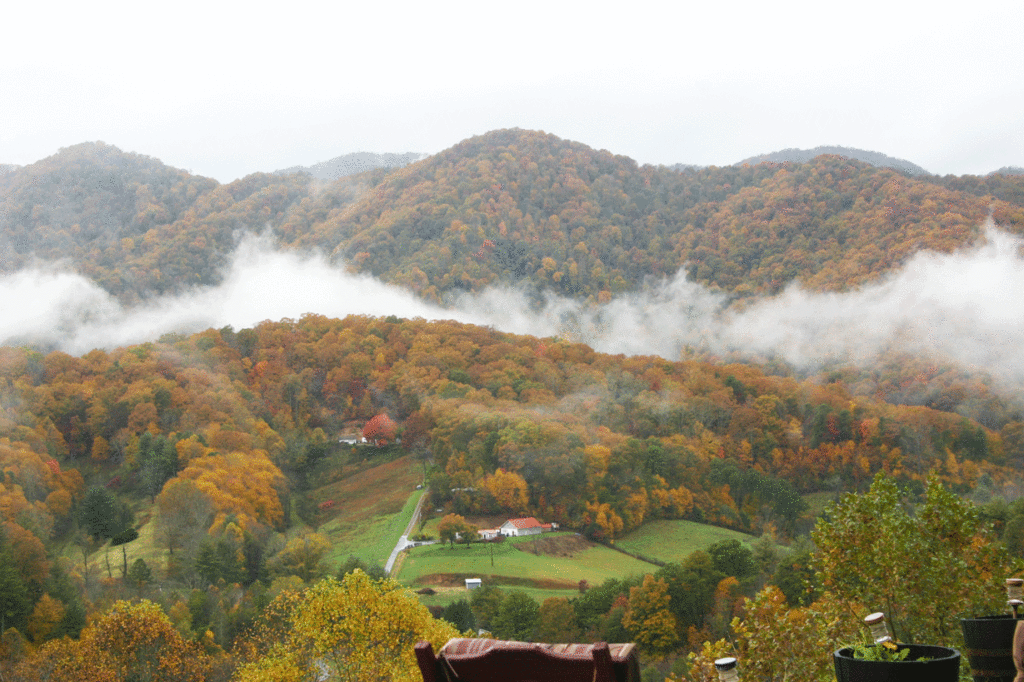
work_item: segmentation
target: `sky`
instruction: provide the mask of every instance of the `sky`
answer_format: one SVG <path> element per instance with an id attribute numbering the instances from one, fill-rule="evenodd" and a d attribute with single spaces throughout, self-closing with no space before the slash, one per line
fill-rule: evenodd
<path id="1" fill-rule="evenodd" d="M 1018 31 L 1024 24 L 1024 2 L 937 3 L 864 1 L 833 7 L 821 2 L 634 3 L 564 2 L 479 3 L 475 2 L 284 3 L 182 2 L 9 3 L 0 26 L 0 163 L 29 164 L 79 142 L 99 140 L 226 183 L 253 172 L 314 163 L 355 151 L 436 153 L 474 135 L 509 127 L 539 130 L 651 164 L 727 165 L 755 155 L 783 149 L 838 145 L 877 151 L 914 162 L 932 173 L 983 174 L 1008 165 L 1024 166 L 1024 63 Z"/>

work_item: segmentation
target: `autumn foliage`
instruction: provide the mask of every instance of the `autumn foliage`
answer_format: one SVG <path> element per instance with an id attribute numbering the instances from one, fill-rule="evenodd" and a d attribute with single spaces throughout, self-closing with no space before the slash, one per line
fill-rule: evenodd
<path id="1" fill-rule="evenodd" d="M 216 663 L 198 643 L 184 639 L 157 604 L 147 601 L 135 604 L 119 601 L 82 632 L 78 640 L 56 640 L 45 645 L 34 658 L 22 664 L 24 671 L 16 671 L 17 679 L 37 679 L 114 681 L 132 679 L 141 679 L 170 682 L 187 679 L 202 682 Z"/>
<path id="2" fill-rule="evenodd" d="M 364 439 L 377 445 L 386 444 L 390 441 L 394 440 L 397 433 L 397 426 L 393 420 L 386 414 L 378 414 L 368 421 L 363 429 L 362 434 Z"/>
<path id="3" fill-rule="evenodd" d="M 315 188 L 311 176 L 255 173 L 225 186 L 102 143 L 77 144 L 39 162 L 0 177 L 0 232 L 11 245 L 1 261 L 6 272 L 21 268 L 33 258 L 68 261 L 124 302 L 137 302 L 144 292 L 166 292 L 197 284 L 217 284 L 239 231 L 272 229 L 282 247 L 316 249 L 347 259 L 353 267 L 438 302 L 455 292 L 523 282 L 570 297 L 602 301 L 640 286 L 647 277 L 672 275 L 685 267 L 690 278 L 742 296 L 777 292 L 795 279 L 816 290 L 844 290 L 881 276 L 921 249 L 948 252 L 974 241 L 987 214 L 1015 233 L 1024 225 L 1024 180 L 1018 175 L 908 177 L 897 171 L 826 153 L 808 162 L 679 169 L 639 165 L 630 159 L 541 132 L 513 129 L 477 135 L 421 162 L 391 171 L 370 171 Z"/>
<path id="4" fill-rule="evenodd" d="M 374 581 L 358 569 L 339 582 L 331 578 L 319 582 L 297 601 L 287 617 L 287 634 L 264 654 L 239 668 L 236 679 L 245 682 L 311 679 L 325 672 L 333 678 L 353 682 L 364 680 L 392 680 L 413 682 L 421 679 L 412 647 L 420 640 L 429 641 L 437 651 L 452 637 L 460 635 L 447 621 L 434 619 L 429 612 L 415 597 L 390 580 Z"/>
<path id="5" fill-rule="evenodd" d="M 353 316 L 340 320 L 309 314 L 238 330 L 227 327 L 75 356 L 25 347 L 0 347 L 0 625 L 3 654 L 22 676 L 87 679 L 202 679 L 234 642 L 247 679 L 295 679 L 318 674 L 315 661 L 327 661 L 337 675 L 409 677 L 408 640 L 425 633 L 437 643 L 448 633 L 393 585 L 356 577 L 297 592 L 328 571 L 326 541 L 315 533 L 276 534 L 335 511 L 332 498 L 311 499 L 309 489 L 352 459 L 414 454 L 422 459 L 434 504 L 445 512 L 444 537 L 472 533 L 467 515 L 533 515 L 607 543 L 657 519 L 687 519 L 786 538 L 807 531 L 812 523 L 803 493 L 869 489 L 879 472 L 932 497 L 913 521 L 866 502 L 847 503 L 911 536 L 918 524 L 933 524 L 940 539 L 908 545 L 851 525 L 820 531 L 818 566 L 831 595 L 792 610 L 771 587 L 761 592 L 732 631 L 748 652 L 780 665 L 767 651 L 778 642 L 824 641 L 843 632 L 838 616 L 854 599 L 893 601 L 898 627 L 914 612 L 929 621 L 904 625 L 912 635 L 931 636 L 971 599 L 961 591 L 923 603 L 906 594 L 871 592 L 846 551 L 865 542 L 920 557 L 912 575 L 941 573 L 924 558 L 943 556 L 976 576 L 988 572 L 995 545 L 959 507 L 945 517 L 928 510 L 951 501 L 936 491 L 1016 496 L 1024 457 L 1024 411 L 990 379 L 936 359 L 887 354 L 875 367 L 803 375 L 776 362 L 760 366 L 689 352 L 677 359 L 603 355 L 569 338 L 537 339 L 449 321 Z M 282 246 L 321 249 L 362 272 L 405 286 L 432 301 L 506 282 L 599 303 L 676 271 L 740 299 L 775 292 L 795 280 L 810 290 L 842 291 L 879 278 L 921 249 L 949 252 L 974 241 L 988 212 L 1013 233 L 1024 225 L 1024 180 L 1018 177 L 913 178 L 838 157 L 821 156 L 810 163 L 682 170 L 651 167 L 542 133 L 514 130 L 474 137 L 419 164 L 314 188 L 308 177 L 255 174 L 224 186 L 102 144 L 80 145 L 0 178 L 2 269 L 20 268 L 35 258 L 64 259 L 128 304 L 154 293 L 217 282 L 240 230 L 270 225 Z M 725 629 L 741 590 L 704 555 L 604 595 L 596 585 L 579 599 L 605 600 L 577 624 L 560 601 L 542 608 L 544 632 L 629 631 L 653 654 Z M 151 535 L 168 559 L 152 571 L 187 592 L 165 610 L 140 599 L 147 581 L 97 571 L 101 547 L 113 535 L 90 525 L 88 495 L 104 500 Z M 380 604 L 403 616 L 400 623 L 383 614 L 361 631 L 354 616 Z M 386 448 L 340 447 L 337 438 L 363 426 L 364 438 Z M 370 637 L 388 640 L 378 654 L 360 654 Z M 821 672 L 819 662 L 793 664 L 801 675 Z M 880 554 L 886 575 L 903 575 Z"/>

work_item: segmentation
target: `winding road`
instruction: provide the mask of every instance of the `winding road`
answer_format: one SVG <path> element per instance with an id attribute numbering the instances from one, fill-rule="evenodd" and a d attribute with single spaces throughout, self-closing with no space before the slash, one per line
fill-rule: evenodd
<path id="1" fill-rule="evenodd" d="M 404 533 L 400 538 L 390 555 L 384 568 L 386 573 L 390 575 L 397 557 L 401 551 L 410 546 L 425 544 L 433 544 L 433 541 L 417 543 L 411 541 L 407 538 L 411 533 L 421 514 L 422 508 L 429 495 L 429 488 L 425 488 L 419 500 L 416 508 L 406 528 Z"/>

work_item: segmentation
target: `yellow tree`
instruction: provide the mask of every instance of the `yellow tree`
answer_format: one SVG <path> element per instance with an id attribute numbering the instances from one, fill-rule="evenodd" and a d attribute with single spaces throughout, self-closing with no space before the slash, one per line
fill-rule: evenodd
<path id="1" fill-rule="evenodd" d="M 647 574 L 641 586 L 631 588 L 627 610 L 621 622 L 633 635 L 640 646 L 646 650 L 655 654 L 666 653 L 674 649 L 678 643 L 676 616 L 669 609 L 670 601 L 667 582 Z"/>
<path id="2" fill-rule="evenodd" d="M 240 667 L 234 679 L 245 682 L 335 679 L 350 682 L 378 681 L 413 682 L 421 679 L 414 655 L 416 641 L 427 640 L 438 650 L 449 639 L 461 634 L 446 621 L 433 618 L 427 609 L 414 596 L 390 579 L 375 581 L 359 570 L 346 574 L 341 582 L 331 578 L 324 579 L 306 591 L 291 613 L 285 636 L 266 653 Z"/>
<path id="3" fill-rule="evenodd" d="M 501 469 L 497 469 L 494 474 L 485 478 L 483 486 L 495 499 L 502 511 L 513 514 L 520 514 L 526 511 L 528 499 L 528 490 L 526 480 L 519 474 Z"/>
<path id="4" fill-rule="evenodd" d="M 198 488 L 209 496 L 217 512 L 212 529 L 220 529 L 230 513 L 236 515 L 242 528 L 247 528 L 253 521 L 275 527 L 282 522 L 283 512 L 277 489 L 285 484 L 284 476 L 263 451 L 256 450 L 249 453 L 232 452 L 226 455 L 210 455 L 191 460 L 186 468 L 177 475 L 181 478 L 194 480 Z"/>
<path id="5" fill-rule="evenodd" d="M 577 641 L 579 633 L 573 608 L 566 597 L 549 597 L 539 607 L 536 634 L 536 641 L 552 643 Z"/>
<path id="6" fill-rule="evenodd" d="M 624 524 L 620 516 L 613 510 L 609 504 L 595 501 L 586 503 L 587 513 L 585 520 L 593 526 L 591 531 L 596 538 L 612 540 L 623 531 Z"/>
<path id="7" fill-rule="evenodd" d="M 448 514 L 439 522 L 438 527 L 439 538 L 442 544 L 447 541 L 453 547 L 455 540 L 460 538 L 468 544 L 476 534 L 477 528 L 468 522 L 461 515 L 453 514 Z"/>
<path id="8" fill-rule="evenodd" d="M 705 641 L 701 650 L 689 655 L 688 679 L 698 682 L 718 682 L 712 661 L 723 656 L 739 657 L 742 678 L 777 681 L 792 680 L 824 680 L 833 678 L 832 652 L 842 643 L 860 641 L 864 638 L 863 626 L 848 605 L 835 599 L 834 595 L 827 594 L 808 607 L 789 608 L 783 593 L 776 586 L 768 586 L 745 604 L 745 618 L 733 618 L 731 625 L 733 635 L 731 644 L 723 639 L 716 642 Z"/>
<path id="9" fill-rule="evenodd" d="M 32 670 L 46 669 L 52 675 L 47 679 L 64 680 L 146 680 L 171 682 L 184 679 L 203 682 L 212 666 L 213 660 L 203 652 L 199 645 L 182 637 L 157 604 L 144 600 L 136 604 L 120 601 L 83 631 L 78 642 L 66 639 L 50 642 L 25 663 Z"/>
<path id="10" fill-rule="evenodd" d="M 319 578 L 325 573 L 326 569 L 322 561 L 331 547 L 331 543 L 327 537 L 318 533 L 310 533 L 292 538 L 275 558 L 273 562 L 283 574 L 294 575 L 306 582 Z"/>
<path id="11" fill-rule="evenodd" d="M 27 629 L 28 634 L 37 645 L 43 642 L 64 616 L 65 610 L 63 603 L 47 594 L 43 594 L 35 606 L 28 620 Z"/>

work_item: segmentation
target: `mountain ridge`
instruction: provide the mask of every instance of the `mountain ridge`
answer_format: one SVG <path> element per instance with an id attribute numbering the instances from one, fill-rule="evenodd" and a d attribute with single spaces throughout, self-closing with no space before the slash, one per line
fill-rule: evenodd
<path id="1" fill-rule="evenodd" d="M 892 157 L 880 152 L 840 146 L 826 145 L 808 149 L 789 148 L 774 152 L 753 156 L 739 162 L 735 165 L 749 164 L 753 165 L 769 162 L 779 163 L 792 162 L 805 163 L 822 154 L 832 154 L 861 161 L 877 167 L 890 168 L 912 175 L 931 175 L 923 168 L 905 159 Z"/>
<path id="2" fill-rule="evenodd" d="M 292 173 L 306 173 L 320 180 L 332 181 L 348 176 L 381 168 L 388 169 L 401 168 L 413 162 L 427 158 L 427 154 L 408 152 L 400 154 L 391 153 L 355 152 L 335 157 L 331 159 L 308 166 L 294 166 L 274 171 L 274 175 L 284 175 Z"/>
<path id="3" fill-rule="evenodd" d="M 808 162 L 684 169 L 638 164 L 635 160 L 539 131 L 504 129 L 469 138 L 444 151 L 400 168 L 376 168 L 322 183 L 306 173 L 255 173 L 225 185 L 101 143 L 83 143 L 0 177 L 0 272 L 13 272 L 31 262 L 66 262 L 127 303 L 190 286 L 216 284 L 242 233 L 272 231 L 280 248 L 321 250 L 349 268 L 410 289 L 429 301 L 443 303 L 462 293 L 499 285 L 525 287 L 534 297 L 550 292 L 569 298 L 603 301 L 643 287 L 647 280 L 671 277 L 684 268 L 689 279 L 737 298 L 775 294 L 794 280 L 815 291 L 844 291 L 885 275 L 921 249 L 948 251 L 973 243 L 988 212 L 1011 232 L 1024 230 L 1024 176 L 912 176 L 836 155 L 820 155 Z"/>

